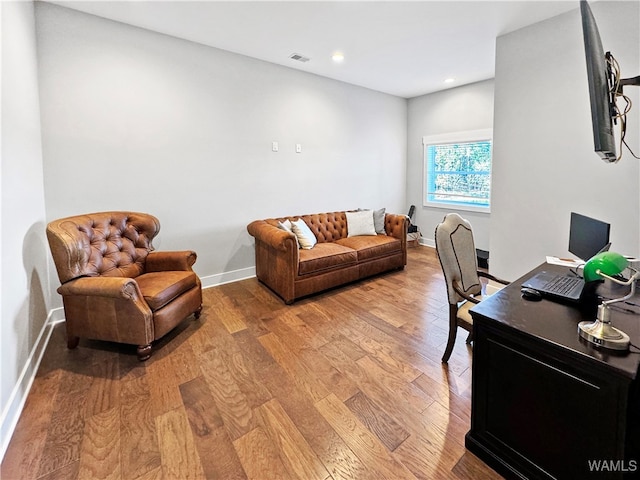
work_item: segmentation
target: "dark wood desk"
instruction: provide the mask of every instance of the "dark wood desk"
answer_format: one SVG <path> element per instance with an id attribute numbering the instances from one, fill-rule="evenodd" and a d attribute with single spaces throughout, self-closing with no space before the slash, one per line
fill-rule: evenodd
<path id="1" fill-rule="evenodd" d="M 544 299 L 538 302 L 522 299 L 520 291 L 521 283 L 539 270 L 566 272 L 566 268 L 544 264 L 473 308 L 474 330 L 471 430 L 466 435 L 466 447 L 506 478 L 548 479 L 571 479 L 640 478 L 640 392 L 636 378 L 640 357 L 637 353 L 617 354 L 598 349 L 579 337 L 577 327 L 579 321 L 595 319 L 597 301 L 577 306 L 563 304 Z M 616 310 L 612 317 L 612 324 L 628 334 L 635 345 L 640 345 L 640 306 L 624 305 L 628 311 Z M 623 296 L 603 285 L 598 290 L 602 295 Z M 640 305 L 640 296 L 632 299 Z"/>

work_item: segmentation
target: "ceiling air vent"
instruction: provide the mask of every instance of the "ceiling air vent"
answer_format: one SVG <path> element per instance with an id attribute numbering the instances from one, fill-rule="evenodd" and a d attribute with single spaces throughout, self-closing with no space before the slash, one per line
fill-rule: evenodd
<path id="1" fill-rule="evenodd" d="M 303 62 L 307 62 L 311 59 L 309 58 L 297 53 L 292 53 L 289 58 L 290 58 L 297 61 Z"/>

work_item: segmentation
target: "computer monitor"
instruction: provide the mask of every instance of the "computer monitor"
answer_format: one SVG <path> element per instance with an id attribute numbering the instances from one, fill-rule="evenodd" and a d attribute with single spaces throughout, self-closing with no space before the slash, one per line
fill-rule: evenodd
<path id="1" fill-rule="evenodd" d="M 570 225 L 569 246 L 568 250 L 582 260 L 586 261 L 602 250 L 604 247 L 609 245 L 610 224 L 596 219 L 594 219 L 571 211 Z"/>

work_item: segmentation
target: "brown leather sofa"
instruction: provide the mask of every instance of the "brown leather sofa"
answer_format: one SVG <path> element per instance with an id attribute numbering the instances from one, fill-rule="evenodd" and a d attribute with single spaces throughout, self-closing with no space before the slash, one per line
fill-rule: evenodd
<path id="1" fill-rule="evenodd" d="M 346 212 L 334 212 L 281 218 L 274 218 L 254 221 L 247 226 L 248 231 L 255 239 L 256 274 L 258 279 L 282 298 L 289 305 L 299 298 L 383 272 L 395 269 L 402 269 L 406 264 L 408 218 L 404 215 L 386 214 L 384 218 L 384 227 L 386 234 L 354 236 L 348 237 Z M 309 250 L 299 248 L 294 234 L 279 228 L 279 223 L 286 221 L 296 221 L 302 218 L 317 239 L 317 244 Z"/>
<path id="2" fill-rule="evenodd" d="M 61 284 L 57 291 L 63 296 L 68 348 L 77 348 L 80 337 L 137 345 L 138 358 L 145 361 L 151 354 L 152 342 L 162 337 L 192 313 L 198 319 L 202 308 L 202 290 L 200 280 L 191 267 L 196 262 L 196 253 L 192 251 L 153 252 L 152 241 L 161 228 L 158 219 L 149 214 L 130 212 L 101 212 L 64 218 L 50 222 L 46 231 L 51 251 Z"/>

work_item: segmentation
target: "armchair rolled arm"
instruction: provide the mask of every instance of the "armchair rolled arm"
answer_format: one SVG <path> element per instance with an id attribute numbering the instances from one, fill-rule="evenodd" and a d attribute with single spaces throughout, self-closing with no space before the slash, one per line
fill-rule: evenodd
<path id="1" fill-rule="evenodd" d="M 143 298 L 135 279 L 124 277 L 80 277 L 64 284 L 59 287 L 57 291 L 62 295 L 67 296 L 88 296 L 114 298 L 137 299 Z"/>
<path id="2" fill-rule="evenodd" d="M 283 251 L 293 248 L 297 249 L 295 235 L 272 225 L 263 220 L 257 220 L 250 223 L 247 227 L 248 233 L 253 236 L 256 240 L 260 241 L 275 249 Z"/>
<path id="3" fill-rule="evenodd" d="M 197 256 L 196 252 L 188 250 L 186 251 L 153 251 L 148 254 L 146 261 L 145 271 L 148 272 L 173 271 L 187 271 L 192 270 L 192 265 L 196 262 Z"/>

